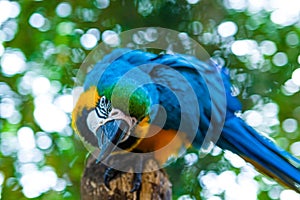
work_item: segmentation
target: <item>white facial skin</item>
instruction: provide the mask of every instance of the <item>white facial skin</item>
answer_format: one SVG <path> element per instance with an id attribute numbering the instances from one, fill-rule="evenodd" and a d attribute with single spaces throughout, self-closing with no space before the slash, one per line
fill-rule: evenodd
<path id="1" fill-rule="evenodd" d="M 99 127 L 103 125 L 107 122 L 112 120 L 119 119 L 123 120 L 128 124 L 129 128 L 128 130 L 129 130 L 126 135 L 121 142 L 125 141 L 129 136 L 131 131 L 137 123 L 137 119 L 136 118 L 125 115 L 122 111 L 118 109 L 112 108 L 111 112 L 109 114 L 107 119 L 103 119 L 98 117 L 95 110 L 93 110 L 88 114 L 87 121 L 87 125 L 91 132 L 92 131 L 96 136 L 96 133 Z"/>

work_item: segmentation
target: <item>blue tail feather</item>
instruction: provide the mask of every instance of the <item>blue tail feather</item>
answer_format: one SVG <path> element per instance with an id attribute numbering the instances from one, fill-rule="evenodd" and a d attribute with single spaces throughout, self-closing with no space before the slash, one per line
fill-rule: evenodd
<path id="1" fill-rule="evenodd" d="M 246 160 L 251 163 L 262 172 L 266 174 L 285 185 L 294 189 L 300 192 L 300 170 L 295 166 L 300 166 L 300 161 L 287 152 L 275 145 L 272 141 L 265 137 L 260 134 L 251 127 L 246 124 L 242 119 L 235 117 L 226 120 L 223 131 L 219 140 L 218 145 L 222 148 L 224 148 L 229 150 L 240 155 Z"/>

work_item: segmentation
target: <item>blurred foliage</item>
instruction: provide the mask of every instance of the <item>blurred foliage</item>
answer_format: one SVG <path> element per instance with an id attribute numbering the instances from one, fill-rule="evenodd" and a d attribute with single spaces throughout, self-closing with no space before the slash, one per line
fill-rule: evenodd
<path id="1" fill-rule="evenodd" d="M 278 21 L 276 10 L 268 0 L 257 5 L 251 1 L 204 0 L 170 0 L 166 1 L 156 0 L 111 0 L 67 1 L 62 2 L 56 1 L 18 1 L 14 2 L 0 1 L 0 56 L 1 60 L 0 83 L 0 128 L 1 132 L 0 173 L 0 195 L 2 199 L 80 199 L 80 180 L 87 152 L 80 140 L 72 131 L 70 127 L 71 97 L 74 78 L 83 60 L 94 46 L 103 41 L 105 31 L 110 30 L 117 34 L 134 28 L 154 26 L 168 28 L 186 33 L 201 44 L 216 61 L 230 69 L 235 93 L 244 105 L 243 116 L 250 123 L 254 113 L 263 119 L 255 128 L 273 137 L 281 147 L 291 152 L 293 145 L 299 149 L 300 131 L 298 125 L 300 121 L 299 88 L 299 76 L 292 76 L 300 63 L 300 31 L 299 12 L 296 19 L 288 17 L 289 12 Z M 166 168 L 173 184 L 174 199 L 181 198 L 210 199 L 230 199 L 224 190 L 209 191 L 200 177 L 209 173 L 219 175 L 229 170 L 238 176 L 245 168 L 237 167 L 220 151 L 190 164 L 186 162 L 187 157 L 179 159 Z M 253 177 L 258 187 L 256 194 L 258 199 L 278 199 L 283 188 L 270 180 L 256 173 Z M 85 44 L 84 35 L 90 33 L 89 38 L 97 42 Z M 226 22 L 232 22 L 229 27 L 222 29 L 221 25 Z M 237 53 L 233 46 L 245 47 Z M 195 149 L 187 154 L 197 155 Z M 23 134 L 29 134 L 28 139 L 24 139 Z M 269 41 L 269 45 L 263 46 L 264 41 Z M 292 152 L 300 156 L 299 150 Z M 284 21 L 285 17 L 294 21 Z M 270 52 L 275 45 L 274 52 Z M 35 190 L 35 186 L 41 188 Z"/>

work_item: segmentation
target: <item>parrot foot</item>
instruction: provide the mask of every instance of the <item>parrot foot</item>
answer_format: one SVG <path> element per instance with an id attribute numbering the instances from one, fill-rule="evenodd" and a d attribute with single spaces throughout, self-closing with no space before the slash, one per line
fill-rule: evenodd
<path id="1" fill-rule="evenodd" d="M 108 167 L 105 171 L 104 176 L 104 183 L 106 187 L 110 190 L 111 190 L 110 186 L 109 184 L 112 179 L 119 173 L 121 172 L 112 168 Z"/>
<path id="2" fill-rule="evenodd" d="M 133 187 L 130 192 L 132 193 L 135 192 L 139 192 L 141 190 L 142 178 L 142 173 L 135 173 L 134 179 L 133 182 Z"/>
<path id="3" fill-rule="evenodd" d="M 108 167 L 105 172 L 104 175 L 104 185 L 110 190 L 111 190 L 110 185 L 109 186 L 110 181 L 114 179 L 115 178 L 117 174 L 122 173 L 122 172 L 112 168 Z M 140 193 L 142 182 L 142 173 L 135 173 L 132 185 L 133 185 L 132 190 L 131 188 L 130 193 L 137 192 L 137 196 L 138 198 Z"/>
<path id="4" fill-rule="evenodd" d="M 110 167 L 107 167 L 104 174 L 104 184 L 108 189 L 112 189 L 110 187 L 110 181 L 114 179 L 119 174 L 125 173 L 130 171 L 130 168 L 134 169 L 138 169 L 139 172 L 143 171 L 144 164 L 144 160 L 143 158 L 136 155 L 128 154 L 127 155 L 123 154 L 121 155 L 111 155 L 108 159 L 108 163 Z M 136 192 L 139 194 L 142 186 L 142 173 L 134 173 L 134 176 L 132 182 L 132 188 L 130 191 L 131 193 Z M 116 169 L 122 169 L 122 171 L 118 170 Z M 119 167 L 114 167 L 114 166 L 118 166 Z M 122 161 L 121 163 L 119 162 Z"/>
<path id="5" fill-rule="evenodd" d="M 108 167 L 105 172 L 104 175 L 104 185 L 110 190 L 111 190 L 110 185 L 109 186 L 110 181 L 114 179 L 118 173 L 119 174 L 122 173 L 122 172 L 112 168 Z M 139 192 L 141 190 L 142 180 L 142 173 L 135 173 L 132 185 L 133 185 L 132 189 L 130 191 L 131 193 L 135 192 Z"/>

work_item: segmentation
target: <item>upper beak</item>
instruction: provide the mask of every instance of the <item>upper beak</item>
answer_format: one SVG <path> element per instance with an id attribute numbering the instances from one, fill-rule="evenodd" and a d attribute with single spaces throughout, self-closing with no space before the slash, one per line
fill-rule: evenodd
<path id="1" fill-rule="evenodd" d="M 100 162 L 104 160 L 115 150 L 118 145 L 125 137 L 128 131 L 129 127 L 127 123 L 123 120 L 117 119 L 116 120 L 112 120 L 105 123 L 104 125 L 100 126 L 96 133 L 98 139 L 98 143 L 100 150 L 99 156 L 98 157 L 97 162 Z"/>

